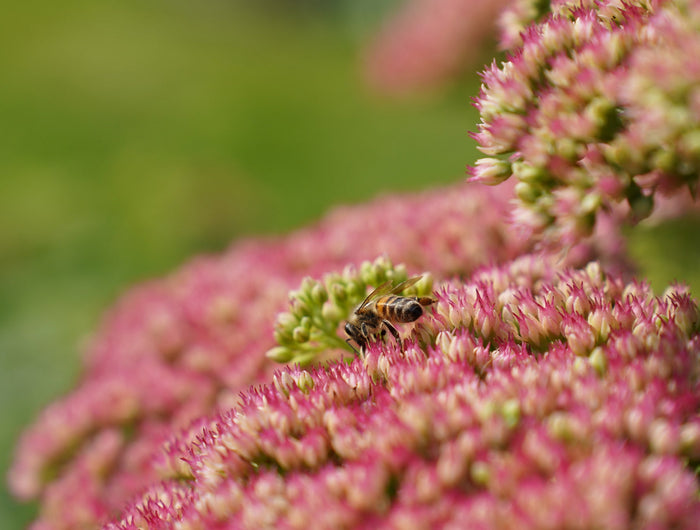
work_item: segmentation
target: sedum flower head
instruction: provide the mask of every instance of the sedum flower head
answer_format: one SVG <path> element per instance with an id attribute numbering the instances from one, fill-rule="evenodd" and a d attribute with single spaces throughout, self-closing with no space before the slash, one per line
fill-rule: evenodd
<path id="1" fill-rule="evenodd" d="M 477 63 L 485 47 L 486 42 L 495 31 L 495 18 L 509 0 L 408 0 L 386 23 L 369 48 L 366 59 L 366 72 L 370 82 L 375 86 L 385 91 L 402 92 L 433 87 L 455 78 Z"/>
<path id="2" fill-rule="evenodd" d="M 654 195 L 688 189 L 695 194 L 700 167 L 698 98 L 700 94 L 696 47 L 700 52 L 700 4 L 693 0 L 646 2 L 577 2 L 563 0 L 547 3 L 520 1 L 502 17 L 503 44 L 516 47 L 500 66 L 495 63 L 484 72 L 482 90 L 476 101 L 482 120 L 474 137 L 487 157 L 472 167 L 472 180 L 493 184 L 512 176 L 517 180 L 516 191 L 518 202 L 515 218 L 537 232 L 544 232 L 557 241 L 573 242 L 592 231 L 601 212 L 616 209 L 623 203 L 632 219 L 645 218 L 653 209 Z"/>
<path id="3" fill-rule="evenodd" d="M 275 346 L 275 316 L 287 309 L 288 291 L 298 288 L 305 276 L 324 279 L 357 297 L 382 276 L 399 278 L 429 270 L 435 279 L 468 275 L 484 263 L 503 263 L 531 249 L 532 245 L 507 223 L 511 191 L 508 187 L 488 188 L 465 183 L 420 194 L 386 197 L 365 205 L 336 209 L 318 224 L 277 239 L 242 241 L 220 255 L 197 258 L 168 276 L 134 288 L 114 306 L 88 346 L 81 381 L 71 392 L 47 407 L 20 440 L 8 478 L 11 489 L 18 498 L 39 500 L 39 514 L 33 528 L 50 529 L 93 527 L 122 508 L 128 499 L 159 479 L 162 462 L 154 456 L 172 434 L 217 411 L 231 409 L 238 401 L 239 393 L 254 383 L 269 381 L 278 365 L 264 354 Z M 565 262 L 575 266 L 597 255 L 624 269 L 620 232 L 614 226 L 595 239 L 571 249 Z M 320 306 L 322 318 L 337 322 L 350 316 L 339 314 L 346 307 L 338 301 Z M 190 473 L 171 450 L 167 453 L 183 477 Z M 341 343 L 337 331 L 329 326 L 321 341 L 334 337 Z M 361 266 L 362 262 L 374 260 L 381 255 L 384 265 Z M 353 266 L 343 280 L 343 269 Z M 404 263 L 405 269 L 388 263 Z"/>
<path id="4" fill-rule="evenodd" d="M 452 281 L 437 283 L 435 311 L 419 319 L 404 349 L 392 342 L 371 344 L 365 358 L 305 370 L 295 365 L 276 371 L 272 383 L 242 393 L 240 405 L 173 439 L 159 482 L 134 500 L 119 519 L 105 525 L 105 530 L 145 528 L 438 528 L 566 528 L 695 527 L 700 513 L 699 489 L 692 465 L 700 456 L 700 363 L 700 314 L 685 288 L 675 286 L 656 298 L 645 283 L 627 283 L 593 263 L 583 269 L 558 272 L 554 260 L 529 255 L 502 267 L 482 268 L 468 282 Z"/>

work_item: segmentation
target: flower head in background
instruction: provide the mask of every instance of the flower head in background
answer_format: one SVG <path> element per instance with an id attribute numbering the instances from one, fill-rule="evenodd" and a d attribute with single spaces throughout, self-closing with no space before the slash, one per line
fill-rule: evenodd
<path id="1" fill-rule="evenodd" d="M 557 273 L 555 263 L 544 256 L 525 256 L 504 267 L 484 267 L 467 282 L 443 282 L 437 286 L 435 310 L 419 322 L 404 350 L 391 343 L 372 344 L 365 359 L 306 370 L 288 366 L 275 373 L 272 383 L 244 392 L 240 405 L 171 440 L 159 462 L 163 480 L 135 499 L 119 520 L 104 526 L 105 530 L 148 528 L 433 528 L 438 527 L 527 528 L 694 528 L 700 515 L 697 480 L 687 463 L 700 459 L 700 333 L 700 314 L 685 288 L 671 287 L 658 299 L 647 285 L 608 275 L 595 262 L 581 270 Z"/>
<path id="2" fill-rule="evenodd" d="M 510 0 L 409 0 L 388 21 L 367 51 L 366 64 L 366 74 L 371 84 L 387 92 L 407 92 L 435 87 L 455 78 L 474 67 L 486 49 L 488 38 L 495 33 L 497 15 Z"/>
<path id="3" fill-rule="evenodd" d="M 359 265 L 382 255 L 393 262 L 406 264 L 402 274 L 430 271 L 437 280 L 470 273 L 485 263 L 503 263 L 531 249 L 531 244 L 507 224 L 511 189 L 462 184 L 419 194 L 382 198 L 366 205 L 337 209 L 315 226 L 278 239 L 241 242 L 220 256 L 200 257 L 169 276 L 135 288 L 116 304 L 88 348 L 82 380 L 72 392 L 47 407 L 21 438 L 9 476 L 10 488 L 19 498 L 40 498 L 40 514 L 34 528 L 63 529 L 92 526 L 119 510 L 125 501 L 159 478 L 152 459 L 167 438 L 200 417 L 235 406 L 239 393 L 251 384 L 269 380 L 277 365 L 264 354 L 274 346 L 275 316 L 284 309 L 289 290 L 298 288 L 304 276 L 319 278 L 328 273 Z M 568 253 L 566 264 L 579 265 L 594 256 L 605 256 L 608 262 L 625 268 L 620 234 L 615 227 Z"/>
<path id="4" fill-rule="evenodd" d="M 493 184 L 515 176 L 518 205 L 514 216 L 517 222 L 560 243 L 574 242 L 592 231 L 600 213 L 618 210 L 623 203 L 634 220 L 646 217 L 653 209 L 654 195 L 691 190 L 694 195 L 700 170 L 700 120 L 700 54 L 700 3 L 693 0 L 670 2 L 593 2 L 553 1 L 545 17 L 539 2 L 518 2 L 502 19 L 504 45 L 518 46 L 501 66 L 494 64 L 483 73 L 483 87 L 476 103 L 483 118 L 475 137 L 486 157 L 472 168 L 472 180 Z"/>

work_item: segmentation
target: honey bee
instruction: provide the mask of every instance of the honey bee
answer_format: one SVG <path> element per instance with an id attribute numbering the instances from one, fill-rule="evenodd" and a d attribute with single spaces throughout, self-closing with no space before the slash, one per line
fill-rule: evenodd
<path id="1" fill-rule="evenodd" d="M 417 276 L 400 283 L 392 288 L 390 280 L 374 289 L 354 311 L 346 323 L 344 328 L 349 338 L 345 340 L 353 349 L 358 356 L 363 356 L 351 345 L 350 340 L 354 341 L 363 353 L 371 340 L 380 340 L 384 338 L 387 330 L 393 335 L 399 345 L 401 345 L 400 335 L 392 323 L 408 323 L 416 321 L 424 313 L 423 308 L 437 302 L 433 297 L 406 297 L 397 295 L 418 282 L 423 276 Z"/>

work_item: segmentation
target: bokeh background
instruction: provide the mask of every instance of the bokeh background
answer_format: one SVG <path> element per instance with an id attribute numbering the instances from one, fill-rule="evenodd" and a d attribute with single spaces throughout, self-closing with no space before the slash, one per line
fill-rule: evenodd
<path id="1" fill-rule="evenodd" d="M 477 127 L 478 115 L 469 102 L 478 90 L 478 60 L 446 84 L 399 95 L 372 90 L 362 74 L 368 47 L 385 19 L 401 4 L 398 0 L 124 0 L 118 3 L 30 0 L 6 7 L 0 21 L 0 379 L 0 470 L 5 477 L 17 435 L 49 401 L 69 389 L 79 377 L 81 345 L 119 294 L 138 281 L 166 274 L 194 255 L 220 251 L 238 238 L 283 233 L 313 221 L 337 204 L 356 203 L 383 193 L 424 189 L 465 178 L 465 167 L 479 156 L 467 133 Z M 675 278 L 689 282 L 696 294 L 700 288 L 700 222 L 684 220 L 630 232 L 630 247 L 642 271 L 659 289 Z M 0 529 L 22 528 L 31 518 L 35 507 L 15 504 L 2 481 L 0 489 Z M 487 42 L 477 56 L 489 62 L 496 49 Z"/>

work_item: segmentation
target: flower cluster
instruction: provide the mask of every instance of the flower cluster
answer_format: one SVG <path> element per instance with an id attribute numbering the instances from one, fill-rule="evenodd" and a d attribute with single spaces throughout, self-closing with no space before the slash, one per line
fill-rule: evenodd
<path id="1" fill-rule="evenodd" d="M 319 362 L 330 353 L 336 361 L 339 356 L 333 354 L 333 350 L 354 350 L 338 334 L 340 325 L 365 298 L 369 286 L 378 287 L 386 282 L 395 285 L 407 279 L 406 268 L 401 265 L 395 266 L 386 258 L 382 257 L 372 262 L 363 262 L 358 269 L 351 266 L 346 267 L 342 273 L 328 273 L 321 282 L 307 276 L 302 282 L 300 289 L 290 293 L 290 310 L 277 315 L 275 330 L 275 339 L 278 345 L 267 352 L 267 356 L 278 362 L 285 363 L 291 362 L 304 365 L 314 361 Z M 404 291 L 407 296 L 422 296 L 430 294 L 432 285 L 431 275 L 423 275 L 419 282 Z"/>
<path id="2" fill-rule="evenodd" d="M 222 255 L 198 258 L 167 277 L 135 288 L 116 304 L 87 348 L 83 378 L 73 391 L 47 408 L 21 438 L 9 476 L 10 489 L 20 498 L 40 498 L 40 513 L 35 529 L 70 529 L 93 526 L 120 508 L 126 500 L 158 478 L 152 456 L 169 436 L 197 418 L 235 405 L 238 393 L 254 383 L 269 380 L 277 365 L 264 354 L 274 346 L 274 317 L 285 308 L 288 291 L 298 287 L 304 276 L 316 277 L 384 255 L 395 263 L 404 263 L 409 274 L 431 271 L 436 279 L 468 274 L 485 262 L 502 263 L 529 250 L 532 246 L 506 223 L 511 190 L 462 184 L 415 195 L 387 197 L 362 206 L 337 209 L 315 226 L 278 239 L 241 242 Z M 620 233 L 615 229 L 569 252 L 566 262 L 574 266 L 601 254 L 622 267 Z"/>
<path id="3" fill-rule="evenodd" d="M 8 479 L 15 495 L 41 501 L 35 530 L 87 529 L 117 516 L 105 529 L 166 528 L 389 527 L 692 527 L 700 516 L 698 485 L 692 469 L 700 460 L 700 342 L 698 309 L 685 289 L 675 286 L 657 299 L 645 283 L 625 283 L 626 265 L 614 206 L 624 200 L 638 217 L 651 210 L 653 194 L 696 184 L 700 161 L 699 116 L 700 0 L 635 2 L 554 0 L 548 3 L 519 0 L 503 26 L 518 49 L 507 62 L 486 72 L 478 104 L 483 119 L 477 139 L 489 158 L 477 162 L 474 180 L 495 183 L 516 175 L 518 184 L 491 189 L 467 183 L 416 195 L 383 198 L 363 206 L 338 209 L 315 226 L 281 238 L 241 242 L 219 256 L 199 258 L 169 276 L 134 289 L 116 305 L 88 347 L 83 378 L 75 390 L 47 408 L 22 438 Z M 404 344 L 371 342 L 364 357 L 304 369 L 274 365 L 274 360 L 307 362 L 335 354 L 345 344 L 337 329 L 371 286 L 400 279 L 430 271 L 415 288 L 427 293 L 435 280 L 437 301 L 411 329 Z M 533 254 L 534 243 L 522 226 L 561 236 L 556 254 Z M 509 205 L 514 196 L 520 202 L 514 216 Z M 568 272 L 592 259 L 602 262 Z"/>
<path id="4" fill-rule="evenodd" d="M 600 212 L 625 208 L 633 219 L 643 218 L 653 210 L 654 194 L 689 189 L 694 194 L 700 170 L 700 76 L 697 59 L 700 48 L 700 1 L 688 0 L 648 2 L 578 1 L 551 1 L 551 13 L 523 30 L 523 26 L 541 16 L 541 2 L 521 1 L 503 17 L 504 43 L 520 45 L 501 66 L 494 64 L 483 73 L 483 87 L 476 103 L 483 118 L 475 137 L 486 157 L 472 168 L 472 180 L 493 184 L 515 176 L 518 201 L 515 219 L 558 242 L 575 241 L 592 230 Z"/>
<path id="5" fill-rule="evenodd" d="M 615 0 L 551 0 L 547 1 L 537 0 L 513 0 L 502 12 L 499 17 L 498 24 L 500 35 L 500 44 L 503 49 L 510 50 L 523 45 L 523 34 L 531 24 L 540 22 L 549 15 L 568 17 L 576 11 L 595 9 L 600 19 L 608 23 L 620 22 L 622 11 L 631 6 L 636 6 L 646 11 L 650 11 L 659 4 L 660 0 L 636 0 L 632 2 L 622 2 Z"/>
<path id="6" fill-rule="evenodd" d="M 368 78 L 372 84 L 386 91 L 402 92 L 431 87 L 447 81 L 459 75 L 479 60 L 487 39 L 495 30 L 494 20 L 509 0 L 492 0 L 487 2 L 476 0 L 410 0 L 398 13 L 391 17 L 368 50 L 366 64 Z"/>
<path id="7" fill-rule="evenodd" d="M 444 282 L 438 285 L 435 308 L 421 319 L 404 349 L 391 342 L 371 344 L 366 358 L 309 370 L 288 366 L 274 374 L 273 383 L 246 391 L 238 407 L 200 424 L 171 442 L 160 462 L 164 480 L 136 498 L 120 519 L 104 526 L 105 530 L 156 528 L 510 528 L 695 528 L 700 514 L 699 489 L 692 467 L 700 460 L 700 313 L 685 288 L 671 287 L 658 299 L 645 283 L 627 283 L 593 263 L 581 270 L 558 273 L 555 261 L 541 256 L 525 256 L 506 266 L 480 269 L 469 282 Z"/>

